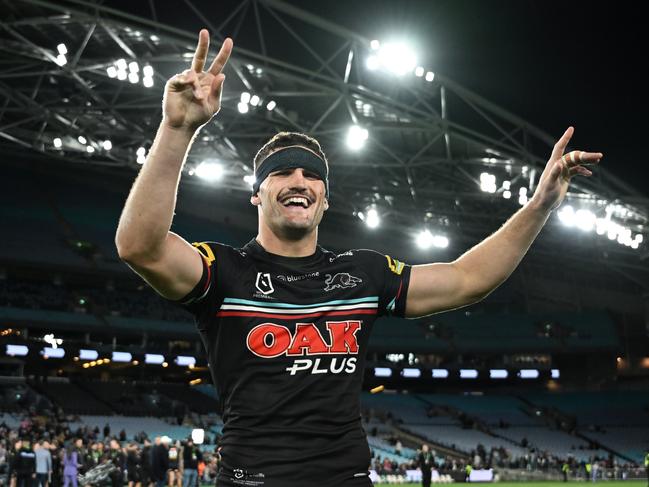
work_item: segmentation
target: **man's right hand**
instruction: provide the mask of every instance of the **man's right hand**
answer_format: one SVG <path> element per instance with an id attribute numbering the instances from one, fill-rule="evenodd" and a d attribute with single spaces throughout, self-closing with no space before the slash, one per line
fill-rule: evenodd
<path id="1" fill-rule="evenodd" d="M 199 34 L 198 44 L 193 59 L 191 67 L 183 72 L 174 76 L 166 83 L 163 103 L 164 123 L 174 129 L 184 129 L 192 133 L 206 123 L 219 111 L 222 89 L 225 77 L 222 71 L 230 56 L 234 44 L 230 38 L 226 38 L 221 49 L 208 69 L 204 72 L 209 46 L 209 32 L 203 28 Z"/>

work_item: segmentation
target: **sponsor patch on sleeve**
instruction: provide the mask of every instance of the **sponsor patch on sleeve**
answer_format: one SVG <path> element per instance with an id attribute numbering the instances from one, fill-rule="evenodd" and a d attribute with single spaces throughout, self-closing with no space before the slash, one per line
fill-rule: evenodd
<path id="1" fill-rule="evenodd" d="M 387 263 L 388 261 L 388 266 L 391 271 L 397 275 L 401 275 L 405 266 L 405 264 L 397 260 L 390 257 L 390 256 L 386 255 Z"/>

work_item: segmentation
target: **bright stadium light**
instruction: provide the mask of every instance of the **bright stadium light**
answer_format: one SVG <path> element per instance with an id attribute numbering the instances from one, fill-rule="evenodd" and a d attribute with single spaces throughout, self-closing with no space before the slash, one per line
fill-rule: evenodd
<path id="1" fill-rule="evenodd" d="M 87 148 L 86 149 L 87 153 L 93 153 L 95 152 L 95 148 L 93 146 L 89 145 L 85 147 Z"/>
<path id="2" fill-rule="evenodd" d="M 111 358 L 113 362 L 131 362 L 132 360 L 132 354 L 128 352 L 114 351 L 112 353 L 112 358 Z"/>
<path id="3" fill-rule="evenodd" d="M 133 61 L 134 62 L 130 62 L 128 65 L 129 72 L 134 73 L 138 73 L 139 71 L 139 66 L 137 62 Z"/>
<path id="4" fill-rule="evenodd" d="M 245 175 L 243 178 L 244 182 L 245 182 L 252 187 L 254 184 L 256 180 L 256 178 L 254 175 L 250 174 L 251 175 Z"/>
<path id="5" fill-rule="evenodd" d="M 425 70 L 423 67 L 419 66 L 415 68 L 415 76 L 420 77 L 424 76 L 425 72 Z"/>
<path id="6" fill-rule="evenodd" d="M 135 84 L 139 82 L 139 75 L 135 72 L 130 72 L 128 75 L 128 79 L 130 83 Z"/>
<path id="7" fill-rule="evenodd" d="M 569 205 L 565 205 L 557 214 L 557 215 L 562 224 L 566 226 L 571 227 L 575 225 L 575 214 L 574 209 Z"/>
<path id="8" fill-rule="evenodd" d="M 434 72 L 430 71 L 428 71 L 425 76 L 425 80 L 428 82 L 432 82 L 433 81 L 435 76 Z"/>
<path id="9" fill-rule="evenodd" d="M 417 63 L 416 56 L 413 50 L 406 44 L 402 42 L 396 43 L 387 43 L 379 47 L 378 54 L 379 64 L 385 69 L 399 76 L 413 71 Z"/>
<path id="10" fill-rule="evenodd" d="M 118 69 L 117 74 L 117 76 L 118 80 L 123 81 L 127 79 L 128 75 L 127 71 Z"/>
<path id="11" fill-rule="evenodd" d="M 430 248 L 433 244 L 433 236 L 429 230 L 423 230 L 417 235 L 416 239 L 416 243 L 419 248 L 424 249 Z"/>
<path id="12" fill-rule="evenodd" d="M 440 248 L 444 248 L 448 247 L 449 243 L 449 239 L 447 237 L 440 235 L 434 235 L 433 238 L 432 242 L 434 246 Z"/>
<path id="13" fill-rule="evenodd" d="M 177 356 L 175 360 L 175 361 L 178 366 L 186 366 L 191 367 L 195 366 L 196 362 L 196 361 L 195 357 L 189 356 Z"/>
<path id="14" fill-rule="evenodd" d="M 417 378 L 421 377 L 421 370 L 417 368 L 404 368 L 402 371 L 402 376 L 405 378 Z"/>
<path id="15" fill-rule="evenodd" d="M 520 188 L 519 189 L 519 197 L 518 201 L 521 206 L 526 204 L 528 201 L 527 191 L 527 187 L 522 187 Z"/>
<path id="16" fill-rule="evenodd" d="M 45 358 L 63 358 L 65 355 L 65 350 L 61 348 L 49 347 L 44 347 L 40 352 L 44 359 Z"/>
<path id="17" fill-rule="evenodd" d="M 238 111 L 243 114 L 247 113 L 249 110 L 249 106 L 248 104 L 243 102 L 239 102 L 237 105 Z"/>
<path id="18" fill-rule="evenodd" d="M 251 94 L 247 92 L 242 92 L 240 96 L 240 99 L 241 103 L 245 103 L 246 104 L 250 102 L 251 98 Z"/>
<path id="19" fill-rule="evenodd" d="M 493 379 L 506 379 L 508 376 L 508 371 L 504 369 L 490 369 L 490 378 Z"/>
<path id="20" fill-rule="evenodd" d="M 253 106 L 257 106 L 260 102 L 260 97 L 257 95 L 252 95 L 250 99 L 250 104 Z"/>
<path id="21" fill-rule="evenodd" d="M 511 191 L 507 190 L 504 190 L 503 193 L 503 198 L 506 199 L 510 199 L 511 197 Z"/>
<path id="22" fill-rule="evenodd" d="M 147 354 L 149 353 L 145 354 L 145 364 L 161 364 L 166 361 L 165 360 L 164 356 L 160 354 Z"/>
<path id="23" fill-rule="evenodd" d="M 67 54 L 68 51 L 66 45 L 63 43 L 61 43 L 57 45 L 57 50 L 59 54 L 63 55 Z"/>
<path id="24" fill-rule="evenodd" d="M 433 378 L 438 378 L 443 379 L 448 378 L 450 372 L 446 369 L 432 369 L 431 374 Z"/>
<path id="25" fill-rule="evenodd" d="M 539 377 L 539 371 L 536 369 L 521 369 L 518 374 L 518 376 L 522 379 L 535 379 Z"/>
<path id="26" fill-rule="evenodd" d="M 98 357 L 98 351 L 89 349 L 80 349 L 79 352 L 79 359 L 82 360 L 91 360 L 89 361 L 96 360 Z"/>
<path id="27" fill-rule="evenodd" d="M 480 187 L 482 191 L 491 193 L 495 193 L 497 188 L 496 181 L 496 176 L 485 172 L 480 174 Z"/>
<path id="28" fill-rule="evenodd" d="M 460 369 L 459 374 L 460 378 L 463 379 L 474 379 L 478 377 L 478 371 L 475 369 Z"/>
<path id="29" fill-rule="evenodd" d="M 378 57 L 379 56 L 372 55 L 367 58 L 366 63 L 368 70 L 373 71 L 379 69 L 380 65 L 380 61 Z"/>
<path id="30" fill-rule="evenodd" d="M 55 63 L 59 66 L 64 66 L 66 63 L 67 65 L 67 59 L 65 55 L 61 54 L 58 54 L 55 59 Z"/>
<path id="31" fill-rule="evenodd" d="M 112 149 L 112 142 L 109 140 L 105 140 L 104 142 L 103 140 L 102 146 L 104 150 L 109 151 Z"/>
<path id="32" fill-rule="evenodd" d="M 367 210 L 365 217 L 365 221 L 366 225 L 370 228 L 377 228 L 380 224 L 380 218 L 376 209 L 372 208 L 371 208 Z"/>
<path id="33" fill-rule="evenodd" d="M 390 368 L 386 367 L 375 367 L 374 369 L 374 373 L 375 377 L 391 377 L 392 375 L 392 371 Z"/>
<path id="34" fill-rule="evenodd" d="M 127 63 L 125 59 L 121 58 L 116 61 L 115 64 L 118 70 L 125 71 L 127 70 Z"/>
<path id="35" fill-rule="evenodd" d="M 276 102 L 273 100 L 271 100 L 266 106 L 267 110 L 270 111 L 274 110 L 274 109 L 276 106 Z"/>
<path id="36" fill-rule="evenodd" d="M 13 356 L 25 356 L 28 354 L 29 350 L 27 346 L 25 345 L 21 345 L 7 344 L 6 347 L 6 355 Z"/>
<path id="37" fill-rule="evenodd" d="M 593 230 L 595 226 L 596 218 L 595 214 L 588 210 L 584 209 L 580 209 L 575 212 L 575 223 L 576 227 L 583 231 L 588 232 Z"/>
<path id="38" fill-rule="evenodd" d="M 77 139 L 80 144 L 85 144 L 87 143 L 87 139 L 83 136 L 79 135 Z"/>
<path id="39" fill-rule="evenodd" d="M 57 137 L 53 139 L 53 144 L 55 148 L 61 148 L 62 146 L 62 139 L 58 137 Z"/>
<path id="40" fill-rule="evenodd" d="M 209 182 L 214 182 L 221 179 L 224 174 L 224 170 L 222 165 L 216 162 L 207 161 L 203 161 L 197 166 L 195 170 L 195 174 L 200 178 L 205 180 Z"/>
<path id="41" fill-rule="evenodd" d="M 362 148 L 368 138 L 369 134 L 368 130 L 364 128 L 357 125 L 352 125 L 348 130 L 347 135 L 346 142 L 349 149 L 354 150 L 358 150 Z"/>
<path id="42" fill-rule="evenodd" d="M 107 75 L 111 78 L 116 78 L 118 73 L 118 71 L 116 67 L 114 66 L 110 66 L 106 68 Z"/>
<path id="43" fill-rule="evenodd" d="M 148 88 L 152 87 L 154 84 L 153 78 L 149 76 L 145 76 L 143 79 L 143 85 Z"/>
<path id="44" fill-rule="evenodd" d="M 380 41 L 378 40 L 373 40 L 370 42 L 370 46 L 372 50 L 378 50 L 380 47 Z"/>
<path id="45" fill-rule="evenodd" d="M 191 435 L 192 440 L 194 444 L 199 445 L 203 443 L 205 437 L 205 433 L 204 429 L 198 428 L 192 430 Z"/>
<path id="46" fill-rule="evenodd" d="M 551 369 L 551 377 L 554 379 L 559 379 L 560 377 L 560 370 L 558 369 Z"/>
<path id="47" fill-rule="evenodd" d="M 142 71 L 144 76 L 148 77 L 152 77 L 154 73 L 153 67 L 150 65 L 145 65 Z"/>

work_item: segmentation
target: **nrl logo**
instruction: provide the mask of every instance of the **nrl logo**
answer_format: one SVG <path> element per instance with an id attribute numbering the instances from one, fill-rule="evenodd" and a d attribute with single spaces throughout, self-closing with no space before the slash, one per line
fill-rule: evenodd
<path id="1" fill-rule="evenodd" d="M 242 469 L 234 469 L 233 471 L 235 479 L 241 479 L 244 477 L 244 473 Z"/>
<path id="2" fill-rule="evenodd" d="M 258 272 L 257 275 L 255 286 L 258 291 L 263 294 L 266 295 L 270 294 L 274 292 L 274 288 L 272 284 L 270 273 L 264 273 Z"/>
<path id="3" fill-rule="evenodd" d="M 325 282 L 326 286 L 323 291 L 330 291 L 339 288 L 341 289 L 355 287 L 362 282 L 362 279 L 353 276 L 348 273 L 337 273 L 333 275 L 327 273 Z"/>

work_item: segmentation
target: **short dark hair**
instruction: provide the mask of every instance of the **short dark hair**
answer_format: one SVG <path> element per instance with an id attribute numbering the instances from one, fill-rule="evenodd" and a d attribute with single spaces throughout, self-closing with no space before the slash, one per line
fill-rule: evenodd
<path id="1" fill-rule="evenodd" d="M 328 161 L 318 141 L 314 138 L 302 133 L 296 132 L 279 132 L 264 144 L 255 156 L 253 161 L 254 171 L 256 173 L 258 166 L 273 152 L 277 149 L 296 145 L 303 146 L 312 151 L 323 159 L 328 171 Z"/>

